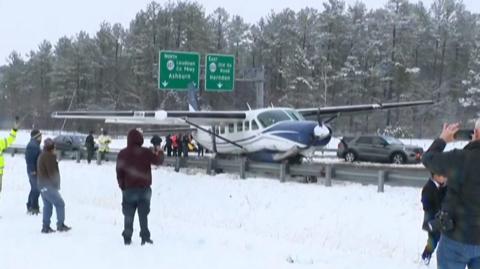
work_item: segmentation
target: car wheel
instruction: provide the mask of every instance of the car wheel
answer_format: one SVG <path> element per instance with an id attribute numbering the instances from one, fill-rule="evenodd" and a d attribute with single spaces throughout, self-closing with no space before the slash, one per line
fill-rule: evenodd
<path id="1" fill-rule="evenodd" d="M 354 152 L 350 151 L 346 153 L 344 159 L 345 157 L 345 161 L 350 162 L 352 162 L 356 160 L 356 156 Z"/>
<path id="2" fill-rule="evenodd" d="M 404 155 L 401 153 L 395 153 L 392 157 L 392 163 L 397 164 L 404 164 L 406 160 Z"/>

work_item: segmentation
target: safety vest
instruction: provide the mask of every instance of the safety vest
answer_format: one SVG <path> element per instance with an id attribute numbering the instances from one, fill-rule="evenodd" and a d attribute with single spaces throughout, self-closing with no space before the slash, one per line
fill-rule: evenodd
<path id="1" fill-rule="evenodd" d="M 109 150 L 109 143 L 111 142 L 111 138 L 107 135 L 102 135 L 98 137 L 99 147 L 99 151 L 102 152 L 108 152 Z"/>
<path id="2" fill-rule="evenodd" d="M 4 163 L 3 151 L 7 149 L 15 140 L 17 132 L 18 131 L 12 130 L 9 136 L 5 138 L 0 138 L 0 175 L 3 175 L 5 162 Z"/>

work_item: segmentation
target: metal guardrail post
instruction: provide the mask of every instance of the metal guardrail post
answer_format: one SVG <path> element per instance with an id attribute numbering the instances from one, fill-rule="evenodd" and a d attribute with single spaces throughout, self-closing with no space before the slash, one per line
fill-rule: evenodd
<path id="1" fill-rule="evenodd" d="M 176 157 L 175 162 L 175 166 L 174 170 L 175 172 L 179 172 L 181 165 L 181 159 L 180 157 Z"/>
<path id="2" fill-rule="evenodd" d="M 76 159 L 76 163 L 80 163 L 81 158 L 81 154 L 80 150 L 77 150 L 76 153 L 76 157 L 75 155 Z"/>
<path id="3" fill-rule="evenodd" d="M 15 149 L 14 147 L 12 150 L 11 156 L 14 157 L 17 151 L 16 147 Z"/>
<path id="4" fill-rule="evenodd" d="M 384 170 L 380 170 L 379 172 L 378 170 L 378 187 L 377 192 L 382 192 L 383 194 L 384 190 L 384 185 L 386 176 L 386 172 Z"/>
<path id="5" fill-rule="evenodd" d="M 97 165 L 101 165 L 102 160 L 101 159 L 101 154 L 98 150 L 96 153 L 96 161 Z"/>
<path id="6" fill-rule="evenodd" d="M 241 179 L 245 179 L 246 177 L 246 171 L 247 165 L 247 161 L 245 157 L 243 157 L 241 158 L 240 167 L 240 177 Z"/>
<path id="7" fill-rule="evenodd" d="M 211 158 L 208 158 L 207 165 L 207 174 L 213 176 L 211 175 L 215 175 L 215 159 Z"/>
<path id="8" fill-rule="evenodd" d="M 331 187 L 332 185 L 332 166 L 328 165 L 325 168 L 325 186 L 327 187 Z"/>
<path id="9" fill-rule="evenodd" d="M 280 180 L 282 183 L 286 181 L 288 167 L 288 163 L 287 161 L 283 161 L 280 166 Z"/>

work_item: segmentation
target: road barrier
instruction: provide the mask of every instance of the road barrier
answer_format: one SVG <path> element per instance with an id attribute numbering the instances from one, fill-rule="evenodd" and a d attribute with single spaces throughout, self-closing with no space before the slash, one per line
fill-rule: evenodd
<path id="1" fill-rule="evenodd" d="M 354 163 L 346 163 L 342 162 L 334 163 L 326 163 L 318 162 L 301 164 L 275 163 L 267 163 L 253 162 L 241 157 L 229 159 L 218 159 L 206 157 L 199 158 L 195 157 L 184 158 L 170 157 L 165 157 L 164 165 L 174 167 L 174 170 L 178 172 L 183 168 L 193 168 L 205 170 L 208 175 L 214 175 L 217 173 L 238 173 L 241 179 L 245 179 L 250 176 L 263 176 L 277 178 L 282 182 L 293 181 L 322 184 L 326 186 L 331 186 L 333 180 L 340 181 L 348 181 L 357 182 L 363 184 L 374 184 L 378 186 L 378 192 L 384 192 L 384 185 L 398 186 L 421 187 L 429 177 L 429 172 L 423 167 L 408 165 L 401 166 L 401 165 Z M 63 159 L 67 158 L 79 162 L 86 157 L 86 153 L 84 150 L 70 152 L 61 152 L 57 155 Z M 13 154 L 24 154 L 26 148 L 18 147 L 11 147 L 4 152 Z M 115 161 L 117 156 L 118 152 L 110 152 L 106 154 L 107 161 Z M 102 163 L 97 153 L 97 165 Z"/>

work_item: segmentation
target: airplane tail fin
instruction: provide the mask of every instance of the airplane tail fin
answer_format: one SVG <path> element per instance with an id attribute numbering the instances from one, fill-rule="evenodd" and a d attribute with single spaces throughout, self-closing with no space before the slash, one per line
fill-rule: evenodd
<path id="1" fill-rule="evenodd" d="M 198 99 L 198 95 L 199 89 L 195 87 L 193 83 L 192 82 L 189 86 L 188 93 L 188 98 L 189 110 L 190 112 L 199 111 Z"/>

